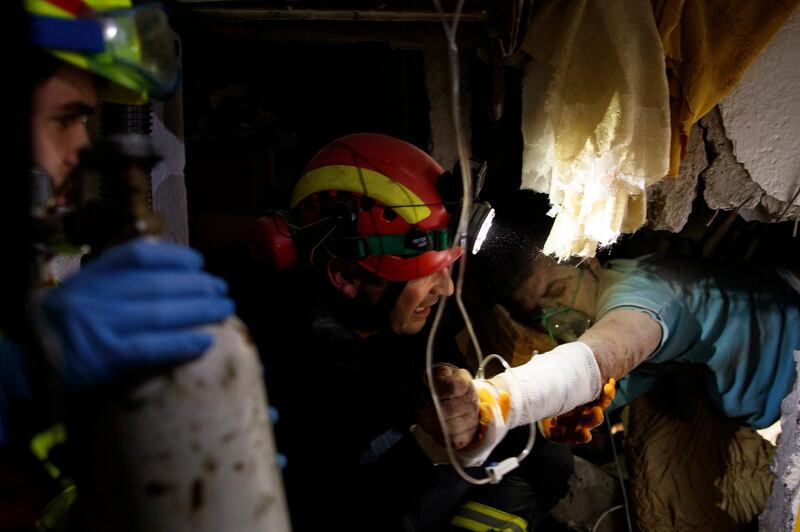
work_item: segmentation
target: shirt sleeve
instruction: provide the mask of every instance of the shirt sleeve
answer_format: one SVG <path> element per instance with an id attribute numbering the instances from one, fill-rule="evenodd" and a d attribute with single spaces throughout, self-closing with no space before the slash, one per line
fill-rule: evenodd
<path id="1" fill-rule="evenodd" d="M 633 260 L 610 261 L 609 270 L 601 287 L 598 304 L 598 319 L 612 310 L 622 308 L 635 309 L 645 312 L 658 322 L 662 331 L 661 341 L 658 347 L 647 360 L 651 362 L 663 362 L 676 359 L 689 348 L 700 335 L 700 327 L 688 308 L 686 297 L 677 286 L 669 282 L 653 267 L 642 267 L 639 261 Z"/>

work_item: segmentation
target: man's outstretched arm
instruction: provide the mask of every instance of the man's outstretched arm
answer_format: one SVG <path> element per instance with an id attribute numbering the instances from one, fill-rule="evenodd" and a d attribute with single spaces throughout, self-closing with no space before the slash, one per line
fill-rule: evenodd
<path id="1" fill-rule="evenodd" d="M 607 313 L 576 342 L 564 344 L 549 352 L 535 357 L 525 364 L 502 373 L 488 381 L 496 391 L 497 401 L 504 395 L 510 400 L 511 407 L 506 424 L 508 429 L 538 421 L 544 418 L 560 415 L 597 399 L 609 378 L 620 379 L 649 357 L 658 347 L 661 341 L 662 329 L 658 321 L 646 312 L 629 308 L 618 308 Z M 441 402 L 444 409 L 449 401 L 453 401 L 453 408 L 447 408 L 453 420 L 474 416 L 478 409 L 474 402 L 448 398 Z M 496 441 L 482 441 L 481 445 L 493 448 L 502 438 L 503 434 L 497 433 Z M 448 426 L 449 432 L 463 437 L 463 426 Z M 425 427 L 437 439 L 441 439 L 441 433 L 436 434 L 438 427 L 433 423 Z M 466 379 L 465 372 L 455 372 L 444 377 L 450 379 Z M 454 411 L 459 408 L 466 411 L 460 414 Z M 463 388 L 450 383 L 449 388 Z M 475 439 L 481 439 L 476 433 Z"/>

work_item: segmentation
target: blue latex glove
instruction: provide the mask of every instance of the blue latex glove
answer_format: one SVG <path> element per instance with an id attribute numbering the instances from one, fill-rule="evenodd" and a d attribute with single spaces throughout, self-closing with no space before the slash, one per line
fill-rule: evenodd
<path id="1" fill-rule="evenodd" d="M 181 246 L 144 239 L 138 239 L 109 250 L 44 297 L 42 303 L 45 315 L 60 337 L 64 353 L 58 369 L 67 387 L 76 392 L 85 391 L 110 382 L 126 370 L 180 362 L 196 357 L 209 348 L 212 342 L 211 335 L 194 329 L 200 326 L 221 321 L 235 310 L 233 303 L 226 295 L 227 287 L 224 281 L 201 271 L 202 257 L 196 252 Z"/>

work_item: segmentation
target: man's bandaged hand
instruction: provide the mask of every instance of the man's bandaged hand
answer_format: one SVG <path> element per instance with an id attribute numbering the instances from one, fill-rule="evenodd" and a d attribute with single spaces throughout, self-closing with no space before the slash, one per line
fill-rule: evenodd
<path id="1" fill-rule="evenodd" d="M 564 414 L 543 419 L 540 423 L 540 428 L 544 436 L 549 439 L 560 443 L 575 444 L 582 444 L 590 442 L 592 438 L 591 430 L 600 425 L 604 420 L 604 411 L 614 399 L 616 382 L 614 378 L 610 378 L 604 386 L 600 397 L 592 402 L 578 407 Z"/>
<path id="2" fill-rule="evenodd" d="M 451 445 L 457 450 L 462 449 L 474 441 L 479 421 L 479 408 L 478 395 L 472 383 L 473 379 L 468 371 L 446 364 L 442 364 L 433 367 L 433 381 Z M 418 417 L 420 427 L 440 446 L 445 446 L 442 427 L 433 403 L 429 402 L 420 411 Z"/>

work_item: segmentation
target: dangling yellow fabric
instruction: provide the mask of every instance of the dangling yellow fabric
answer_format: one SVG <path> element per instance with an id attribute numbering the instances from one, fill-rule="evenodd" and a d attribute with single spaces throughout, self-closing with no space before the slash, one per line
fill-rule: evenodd
<path id="1" fill-rule="evenodd" d="M 680 162 L 686 155 L 691 127 L 729 93 L 741 79 L 745 71 L 787 20 L 797 6 L 800 0 L 651 0 L 659 33 L 662 39 L 666 60 L 672 121 L 672 134 L 670 160 L 670 175 L 678 175 Z"/>
<path id="2" fill-rule="evenodd" d="M 543 250 L 562 260 L 571 256 L 593 256 L 598 246 L 610 244 L 622 233 L 637 230 L 645 221 L 645 187 L 663 178 L 669 170 L 670 120 L 664 54 L 650 3 L 645 0 L 541 0 L 521 48 L 532 57 L 523 78 L 523 187 L 548 193 L 556 220 Z"/>

